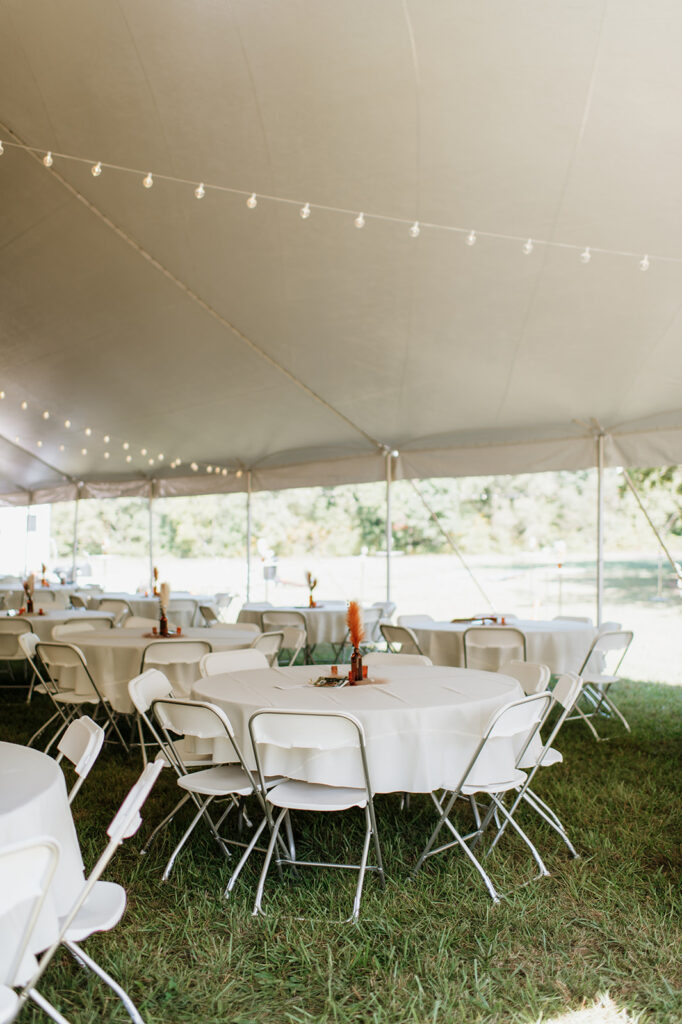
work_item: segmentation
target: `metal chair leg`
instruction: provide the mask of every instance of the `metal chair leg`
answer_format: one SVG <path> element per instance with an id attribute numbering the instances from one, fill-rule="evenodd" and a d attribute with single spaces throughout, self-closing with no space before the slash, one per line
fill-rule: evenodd
<path id="1" fill-rule="evenodd" d="M 80 964 L 93 972 L 111 988 L 120 1000 L 134 1024 L 144 1024 L 144 1021 L 132 1000 L 122 987 L 95 961 L 90 957 L 75 943 L 65 940 L 63 944 Z"/>

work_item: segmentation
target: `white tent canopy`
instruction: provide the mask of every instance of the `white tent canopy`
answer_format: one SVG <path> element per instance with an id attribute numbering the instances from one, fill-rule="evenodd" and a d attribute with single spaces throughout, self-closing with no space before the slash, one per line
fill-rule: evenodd
<path id="1" fill-rule="evenodd" d="M 595 463 L 595 435 L 605 433 L 605 463 L 652 465 L 682 462 L 682 6 L 671 1 L 481 0 L 444 4 L 438 0 L 318 0 L 146 1 L 8 0 L 0 9 L 3 56 L 0 66 L 0 317 L 0 495 L 9 504 L 142 493 L 181 494 L 283 487 L 382 479 L 386 448 L 401 451 L 394 473 L 419 477 L 585 467 Z"/>

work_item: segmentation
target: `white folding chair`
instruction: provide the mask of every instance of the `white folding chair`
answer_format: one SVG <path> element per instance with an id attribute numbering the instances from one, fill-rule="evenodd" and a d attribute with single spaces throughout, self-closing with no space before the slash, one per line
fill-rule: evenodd
<path id="1" fill-rule="evenodd" d="M 387 652 L 370 652 L 363 656 L 363 663 L 369 666 L 379 665 L 396 666 L 414 665 L 431 666 L 433 664 L 430 658 L 424 655 L 414 654 L 407 654 Z"/>
<path id="2" fill-rule="evenodd" d="M 122 842 L 137 832 L 141 823 L 140 811 L 162 769 L 161 763 L 148 764 L 126 797 L 107 830 L 110 839 L 69 912 L 60 921 L 60 935 L 41 958 L 37 970 L 23 991 L 35 999 L 34 988 L 57 949 L 63 943 L 79 965 L 88 968 L 107 984 L 118 997 L 134 1024 L 144 1024 L 143 1020 L 128 994 L 104 969 L 81 948 L 80 943 L 95 932 L 108 931 L 120 921 L 126 907 L 126 891 L 115 882 L 100 881 L 101 876 Z"/>
<path id="3" fill-rule="evenodd" d="M 198 810 L 171 855 L 162 876 L 164 882 L 169 877 L 176 859 L 200 820 L 204 819 L 224 855 L 229 856 L 228 845 L 243 847 L 244 851 L 230 878 L 224 894 L 227 899 L 241 871 L 267 823 L 265 808 L 258 783 L 245 763 L 228 718 L 222 710 L 211 703 L 181 699 L 162 698 L 153 700 L 151 710 L 164 739 L 164 750 L 168 759 L 174 761 L 178 769 L 177 785 L 189 795 L 195 796 Z M 227 740 L 234 755 L 233 763 L 213 765 L 190 772 L 175 741 L 177 736 L 190 736 L 204 740 Z M 233 808 L 241 810 L 241 800 L 252 795 L 256 797 L 263 812 L 262 820 L 255 830 L 248 844 L 221 836 L 218 830 Z M 215 824 L 207 812 L 214 799 L 228 798 L 227 808 Z M 264 780 L 263 787 L 274 785 L 276 780 Z"/>
<path id="4" fill-rule="evenodd" d="M 542 664 L 512 660 L 506 662 L 498 669 L 499 673 L 513 677 L 520 683 L 525 695 L 547 691 L 551 676 L 551 672 L 548 666 Z"/>
<path id="5" fill-rule="evenodd" d="M 76 782 L 70 790 L 68 800 L 72 803 L 83 782 L 99 756 L 105 737 L 104 730 L 88 716 L 83 716 L 71 722 L 62 735 L 57 745 L 58 752 L 57 762 L 61 762 L 64 757 L 71 762 L 78 777 Z"/>
<path id="6" fill-rule="evenodd" d="M 251 634 L 252 638 L 260 634 L 260 627 L 256 623 L 246 622 L 226 623 L 219 621 L 211 624 L 210 628 L 219 630 L 222 636 L 227 636 L 232 633 L 239 637 L 239 641 L 243 639 L 243 633 Z"/>
<path id="7" fill-rule="evenodd" d="M 73 715 L 68 697 L 64 694 L 60 694 L 59 688 L 54 684 L 36 652 L 37 646 L 40 641 L 39 637 L 31 632 L 20 634 L 19 642 L 25 654 L 32 673 L 32 679 L 27 700 L 30 701 L 33 692 L 38 692 L 49 697 L 55 710 L 51 717 L 44 722 L 29 739 L 27 746 L 31 746 L 56 719 L 62 719 L 57 735 L 67 726 Z M 81 704 L 86 701 L 81 699 Z"/>
<path id="8" fill-rule="evenodd" d="M 389 623 L 381 622 L 380 627 L 381 634 L 386 642 L 388 651 L 392 653 L 401 654 L 418 654 L 423 656 L 424 653 L 413 630 L 408 627 L 402 626 L 395 626 Z"/>
<path id="9" fill-rule="evenodd" d="M 293 665 L 300 651 L 304 652 L 304 663 L 310 663 L 310 652 L 308 644 L 307 627 L 305 616 L 299 611 L 282 611 L 276 610 L 264 611 L 261 617 L 261 627 L 264 632 L 270 632 L 281 631 L 284 636 L 282 648 L 291 652 L 289 665 Z"/>
<path id="10" fill-rule="evenodd" d="M 87 604 L 83 597 L 79 595 L 75 594 L 70 594 L 70 603 L 72 608 L 77 609 L 87 609 Z"/>
<path id="11" fill-rule="evenodd" d="M 222 622 L 224 615 L 232 602 L 234 598 L 234 594 L 227 592 L 217 592 L 214 599 L 214 603 L 218 611 L 219 616 Z"/>
<path id="12" fill-rule="evenodd" d="M 176 694 L 189 694 L 192 686 L 200 676 L 200 663 L 203 657 L 212 651 L 212 645 L 206 640 L 159 639 L 151 642 L 146 646 L 141 659 L 140 674 L 148 668 L 159 667 L 167 675 Z"/>
<path id="13" fill-rule="evenodd" d="M 275 632 L 262 633 L 252 641 L 250 648 L 257 650 L 264 654 L 268 661 L 270 667 L 275 667 L 278 663 L 278 657 L 284 642 L 285 635 L 283 631 Z M 296 659 L 295 654 L 290 664 Z"/>
<path id="14" fill-rule="evenodd" d="M 60 852 L 58 842 L 47 837 L 36 837 L 0 847 L 0 987 L 0 1024 L 7 1024 L 15 1020 L 29 997 L 49 1016 L 60 1024 L 69 1024 L 50 1003 L 36 991 L 37 975 L 37 963 L 31 947 L 34 932 L 57 867 Z M 14 993 L 13 988 L 24 986 L 21 994 Z"/>
<path id="15" fill-rule="evenodd" d="M 200 662 L 199 670 L 202 677 L 206 677 L 219 674 L 247 670 L 269 668 L 269 664 L 267 658 L 263 652 L 250 648 L 227 651 L 217 651 L 203 656 Z"/>
<path id="16" fill-rule="evenodd" d="M 114 612 L 114 625 L 119 627 L 128 616 L 133 614 L 132 609 L 128 601 L 124 599 L 106 598 L 100 598 L 97 606 L 98 610 Z"/>
<path id="17" fill-rule="evenodd" d="M 579 855 L 570 841 L 563 825 L 552 808 L 530 789 L 530 785 L 537 770 L 563 762 L 562 753 L 552 746 L 559 732 L 579 697 L 583 684 L 581 677 L 574 673 L 565 673 L 559 677 L 551 694 L 552 700 L 550 711 L 555 708 L 561 708 L 548 737 L 539 753 L 534 754 L 532 747 L 528 747 L 516 766 L 528 773 L 525 781 L 518 791 L 518 795 L 509 809 L 509 816 L 513 816 L 522 800 L 534 810 L 562 838 L 572 857 L 577 858 Z M 500 824 L 497 833 L 487 851 L 492 851 L 507 827 L 507 820 Z"/>
<path id="18" fill-rule="evenodd" d="M 215 624 L 219 624 L 221 621 L 214 608 L 208 605 L 199 604 L 198 608 L 199 612 L 203 619 L 205 625 L 209 627 Z"/>
<path id="19" fill-rule="evenodd" d="M 380 612 L 379 616 L 380 620 L 390 621 L 398 606 L 392 601 L 373 601 L 373 607 L 379 608 Z"/>
<path id="20" fill-rule="evenodd" d="M 364 656 L 367 651 L 368 647 L 373 646 L 380 641 L 380 635 L 381 609 L 375 605 L 371 607 L 363 609 L 362 614 L 362 619 L 364 635 L 364 639 L 361 643 L 360 648 Z M 334 658 L 343 660 L 345 648 L 350 644 L 350 630 L 347 628 L 344 638 L 340 643 L 332 644 L 334 651 Z"/>
<path id="21" fill-rule="evenodd" d="M 526 641 L 525 634 L 515 627 L 499 626 L 474 626 L 465 630 L 463 634 L 464 667 L 475 668 L 491 671 L 498 671 L 501 663 L 511 659 L 526 661 Z"/>
<path id="22" fill-rule="evenodd" d="M 195 625 L 198 613 L 198 603 L 196 599 L 190 598 L 171 598 L 168 614 L 173 620 L 177 622 L 184 628 L 190 628 Z"/>
<path id="23" fill-rule="evenodd" d="M 257 891 L 253 915 L 263 914 L 262 901 L 265 883 L 281 826 L 286 825 L 290 850 L 275 862 L 279 865 L 344 868 L 359 871 L 352 913 L 348 921 L 357 922 L 366 870 L 378 872 L 383 889 L 385 880 L 362 724 L 354 716 L 341 712 L 298 711 L 286 709 L 263 709 L 254 713 L 249 720 L 249 728 L 261 789 L 265 796 L 265 806 L 271 836 Z M 291 811 L 335 812 L 348 810 L 356 806 L 365 812 L 365 836 L 360 863 L 356 865 L 299 860 L 296 855 L 291 826 Z M 339 750 L 357 752 L 356 773 L 365 783 L 360 787 L 322 785 L 287 778 L 267 790 L 263 747 L 327 751 Z M 376 863 L 368 864 L 370 844 L 373 839 Z M 273 818 L 273 808 L 278 810 L 277 819 Z"/>
<path id="24" fill-rule="evenodd" d="M 457 846 L 461 848 L 479 873 L 493 901 L 499 903 L 499 896 L 492 882 L 471 847 L 481 836 L 488 819 L 496 813 L 502 816 L 527 845 L 539 869 L 541 877 L 549 874 L 535 846 L 508 811 L 501 798 L 508 792 L 518 789 L 525 783 L 527 776 L 517 765 L 531 747 L 552 703 L 552 695 L 546 692 L 531 695 L 509 703 L 493 714 L 480 741 L 477 745 L 469 764 L 458 780 L 444 783 L 443 789 L 451 795 L 444 805 L 435 793 L 430 794 L 440 817 L 414 869 L 415 874 L 427 858 Z M 474 798 L 479 792 L 490 797 L 491 804 L 486 822 L 482 823 L 478 814 L 475 800 L 471 801 L 475 816 L 476 829 L 462 836 L 449 818 L 456 800 L 461 797 Z M 498 740 L 506 740 L 511 743 L 511 737 L 517 737 L 522 751 L 502 767 L 495 757 L 488 758 L 488 748 Z M 445 825 L 454 838 L 438 847 L 434 845 L 441 830 Z"/>
<path id="25" fill-rule="evenodd" d="M 76 634 L 82 632 L 95 631 L 95 627 L 91 623 L 85 622 L 76 624 L 71 622 L 56 624 L 51 631 L 51 639 L 58 641 L 66 639 L 68 641 L 69 634 Z"/>
<path id="26" fill-rule="evenodd" d="M 627 731 L 631 731 L 628 723 L 609 694 L 611 687 L 619 681 L 618 673 L 623 660 L 633 640 L 633 631 L 616 630 L 599 633 L 593 642 L 578 672 L 584 681 L 580 697 L 584 704 L 584 710 L 580 706 L 580 701 L 576 702 L 574 708 L 575 714 L 570 718 L 582 720 L 592 733 L 597 741 L 601 740 L 592 720 L 597 717 L 611 718 L 615 715 L 622 723 Z"/>
<path id="27" fill-rule="evenodd" d="M 141 616 L 131 615 L 126 618 L 122 623 L 122 627 L 126 629 L 145 629 L 150 632 L 155 628 L 159 628 L 159 620 L 154 618 Z"/>
<path id="28" fill-rule="evenodd" d="M 101 708 L 108 721 L 105 732 L 113 728 L 125 751 L 128 752 L 128 746 L 119 728 L 114 714 L 107 698 L 103 696 L 89 669 L 83 652 L 75 645 L 60 641 L 43 642 L 39 641 L 36 645 L 36 653 L 44 666 L 56 691 L 54 700 L 71 708 L 66 724 L 75 716 L 83 704 L 94 704 Z M 81 688 L 80 692 L 76 692 L 76 687 L 65 688 L 60 677 L 67 674 L 74 682 L 79 679 Z M 47 752 L 64 727 L 60 727 L 58 731 L 45 748 Z"/>
<path id="29" fill-rule="evenodd" d="M 21 664 L 25 670 L 27 662 L 26 655 L 19 641 L 21 634 L 31 633 L 31 626 L 29 622 L 20 618 L 0 618 L 0 661 L 8 665 L 11 679 L 15 684 L 14 666 Z"/>
<path id="30" fill-rule="evenodd" d="M 620 622 L 612 621 L 606 621 L 601 623 L 598 629 L 598 633 L 611 632 L 616 632 L 622 630 L 622 625 Z"/>

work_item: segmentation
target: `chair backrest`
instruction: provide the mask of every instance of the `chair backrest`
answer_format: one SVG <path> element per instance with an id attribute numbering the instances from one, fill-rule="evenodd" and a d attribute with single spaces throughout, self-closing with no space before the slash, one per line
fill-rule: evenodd
<path id="1" fill-rule="evenodd" d="M 128 616 L 133 614 L 132 609 L 128 601 L 124 599 L 112 598 L 100 598 L 98 604 L 98 609 L 104 611 L 110 611 L 115 613 L 115 617 L 114 621 L 115 625 L 120 625 L 123 620 Z"/>
<path id="2" fill-rule="evenodd" d="M 400 615 L 397 620 L 399 626 L 415 629 L 414 628 L 426 627 L 427 628 L 433 625 L 435 621 L 432 616 L 424 614 L 417 614 L 413 615 Z"/>
<path id="3" fill-rule="evenodd" d="M 69 624 L 73 623 L 76 626 L 80 626 L 80 624 L 87 623 L 93 629 L 100 631 L 106 631 L 111 630 L 114 626 L 114 616 L 106 615 L 102 615 L 80 616 L 69 621 Z"/>
<path id="4" fill-rule="evenodd" d="M 100 700 L 102 699 L 98 689 L 89 671 L 84 654 L 76 645 L 61 641 L 39 641 L 36 645 L 36 653 L 46 668 L 54 687 L 63 693 L 65 688 L 61 683 L 60 674 L 61 670 L 68 669 L 85 679 L 85 689 L 90 690 Z M 74 689 L 74 686 L 68 686 L 68 690 Z M 74 681 L 71 674 L 70 682 Z"/>
<path id="5" fill-rule="evenodd" d="M 395 626 L 389 623 L 380 622 L 380 630 L 382 635 L 387 644 L 389 651 L 393 653 L 408 654 L 418 654 L 423 655 L 423 652 L 415 634 L 409 627 L 401 626 Z"/>
<path id="6" fill-rule="evenodd" d="M 77 781 L 69 793 L 69 803 L 72 802 L 84 780 L 90 771 L 98 757 L 104 741 L 104 730 L 88 716 L 81 716 L 70 723 L 57 744 L 59 754 L 56 760 L 60 761 L 64 757 L 71 762 L 78 777 Z"/>
<path id="7" fill-rule="evenodd" d="M 578 675 L 603 676 L 615 676 L 633 640 L 633 631 L 619 630 L 599 633 L 593 642 L 579 671 Z"/>
<path id="8" fill-rule="evenodd" d="M 389 621 L 396 611 L 397 605 L 391 601 L 377 601 L 373 603 L 373 607 L 376 607 L 380 609 L 380 619 Z"/>
<path id="9" fill-rule="evenodd" d="M 513 652 L 521 655 L 520 660 L 526 660 L 526 640 L 523 632 L 513 627 L 499 626 L 473 626 L 465 630 L 463 634 L 463 650 L 465 667 L 478 667 L 490 670 L 498 670 L 502 661 L 510 660 L 510 656 Z"/>
<path id="10" fill-rule="evenodd" d="M 307 642 L 307 629 L 305 619 L 301 612 L 291 611 L 271 611 L 262 613 L 261 625 L 264 632 L 281 632 L 283 637 L 281 647 L 291 652 L 289 664 L 293 664 L 297 656 Z"/>
<path id="11" fill-rule="evenodd" d="M 151 668 L 131 679 L 128 684 L 128 693 L 135 709 L 144 716 L 151 706 L 153 700 L 173 696 L 172 687 L 167 677 L 160 670 Z"/>
<path id="12" fill-rule="evenodd" d="M 37 645 L 41 639 L 35 634 L 30 632 L 19 633 L 18 641 L 19 645 L 30 665 L 32 670 L 43 685 L 47 686 L 51 690 L 55 690 L 51 680 L 46 674 L 42 672 L 39 658 L 36 652 Z"/>
<path id="13" fill-rule="evenodd" d="M 505 705 L 491 716 L 486 727 L 484 735 L 460 781 L 460 787 L 466 783 L 477 785 L 508 781 L 503 778 L 505 770 L 497 763 L 497 759 L 488 759 L 484 753 L 486 746 L 490 743 L 499 739 L 515 737 L 517 750 L 520 745 L 520 751 L 516 756 L 515 764 L 510 764 L 506 767 L 509 772 L 522 761 L 527 750 L 538 732 L 552 704 L 552 694 L 546 692 L 529 695 Z M 495 772 L 496 777 L 490 778 L 491 770 Z"/>
<path id="14" fill-rule="evenodd" d="M 227 738 L 235 756 L 230 761 L 237 761 L 246 774 L 257 794 L 257 789 L 253 775 L 246 765 L 229 719 L 223 710 L 212 703 L 185 699 L 160 698 L 152 702 L 152 714 L 163 737 L 163 747 L 170 763 L 175 763 L 181 774 L 189 774 L 182 757 L 182 750 L 173 738 L 188 736 L 206 740 Z"/>
<path id="15" fill-rule="evenodd" d="M 88 622 L 82 621 L 80 622 L 69 622 L 57 624 L 52 629 L 51 634 L 52 640 L 59 640 L 66 637 L 68 639 L 68 634 L 76 634 L 82 632 L 95 631 L 95 626 Z"/>
<path id="16" fill-rule="evenodd" d="M 25 657 L 25 653 L 19 641 L 20 637 L 31 633 L 31 624 L 20 618 L 0 618 L 0 661 Z"/>
<path id="17" fill-rule="evenodd" d="M 261 787 L 265 790 L 265 775 L 260 746 L 274 746 L 289 750 L 293 749 L 329 751 L 342 750 L 357 750 L 362 766 L 366 792 L 371 800 L 372 790 L 366 753 L 364 729 L 360 721 L 350 714 L 343 712 L 322 712 L 309 710 L 269 709 L 257 710 L 249 719 L 249 730 Z"/>
<path id="18" fill-rule="evenodd" d="M 211 628 L 219 629 L 221 633 L 226 634 L 233 633 L 242 635 L 245 633 L 249 633 L 256 637 L 261 631 L 258 624 L 251 622 L 247 622 L 225 623 L 220 621 L 213 624 Z"/>
<path id="19" fill-rule="evenodd" d="M 246 670 L 269 668 L 267 657 L 261 651 L 248 648 L 231 651 L 218 651 L 204 655 L 200 662 L 200 673 L 203 678 L 218 674 Z"/>
<path id="20" fill-rule="evenodd" d="M 24 983 L 35 970 L 35 961 L 30 951 L 31 939 L 57 867 L 60 852 L 58 843 L 54 839 L 39 836 L 33 839 L 16 842 L 0 847 L 0 931 L 3 935 L 3 940 L 0 944 L 0 984 L 10 987 Z"/>
<path id="21" fill-rule="evenodd" d="M 382 619 L 382 609 L 373 605 L 362 610 L 362 619 L 365 636 L 365 642 L 374 643 L 380 641 L 380 623 Z"/>
<path id="22" fill-rule="evenodd" d="M 217 607 L 223 611 L 227 609 L 233 600 L 234 596 L 232 593 L 226 592 L 219 592 L 215 594 L 214 601 Z"/>
<path id="23" fill-rule="evenodd" d="M 529 695 L 547 690 L 551 675 L 550 669 L 547 665 L 513 660 L 506 662 L 498 669 L 499 673 L 511 676 L 519 681 L 525 694 Z"/>
<path id="24" fill-rule="evenodd" d="M 130 615 L 122 622 L 122 627 L 128 629 L 136 628 L 137 629 L 146 629 L 150 631 L 154 628 L 159 626 L 159 620 L 149 617 Z"/>
<path id="25" fill-rule="evenodd" d="M 87 604 L 83 597 L 79 595 L 75 594 L 71 594 L 70 601 L 72 608 L 77 609 L 87 609 Z"/>
<path id="26" fill-rule="evenodd" d="M 250 648 L 260 651 L 265 655 L 271 668 L 277 664 L 279 653 L 283 645 L 285 634 L 281 631 L 277 632 L 273 632 L 263 633 L 257 636 L 251 643 Z"/>
<path id="27" fill-rule="evenodd" d="M 591 617 L 587 616 L 578 616 L 562 615 L 558 615 L 554 617 L 554 621 L 570 621 L 588 624 L 591 626 L 593 625 L 593 621 Z"/>
<path id="28" fill-rule="evenodd" d="M 608 632 L 616 632 L 622 630 L 622 625 L 620 622 L 612 621 L 606 621 L 601 623 L 598 629 L 599 633 Z"/>
<path id="29" fill-rule="evenodd" d="M 369 665 L 415 665 L 432 666 L 432 660 L 425 655 L 413 654 L 407 654 L 387 652 L 371 652 L 363 656 L 363 663 Z"/>
<path id="30" fill-rule="evenodd" d="M 552 700 L 552 707 L 560 707 L 561 711 L 555 720 L 551 730 L 539 753 L 528 750 L 517 764 L 523 769 L 533 769 L 528 781 L 532 779 L 535 769 L 540 766 L 565 721 L 579 698 L 583 685 L 583 679 L 576 673 L 569 672 L 560 675 L 551 694 Z"/>
<path id="31" fill-rule="evenodd" d="M 160 664 L 168 665 L 175 664 L 190 664 L 200 662 L 203 657 L 212 651 L 212 646 L 208 641 L 198 640 L 166 639 L 151 641 L 144 649 L 141 665 L 141 673 L 147 667 Z"/>
<path id="32" fill-rule="evenodd" d="M 183 617 L 181 624 L 190 627 L 194 625 L 197 616 L 198 608 L 198 601 L 193 598 L 183 598 L 171 597 L 168 615 L 178 618 Z"/>
<path id="33" fill-rule="evenodd" d="M 206 625 L 221 622 L 213 607 L 207 605 L 199 604 L 199 611 Z"/>

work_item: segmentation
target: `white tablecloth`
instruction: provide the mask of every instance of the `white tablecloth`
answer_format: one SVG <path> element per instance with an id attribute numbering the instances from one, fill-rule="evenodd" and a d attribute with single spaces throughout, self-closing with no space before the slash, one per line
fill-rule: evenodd
<path id="1" fill-rule="evenodd" d="M 506 624 L 520 630 L 526 635 L 527 661 L 545 664 L 555 673 L 578 670 L 596 634 L 595 628 L 585 623 L 566 621 L 515 620 Z M 464 665 L 462 633 L 473 624 L 434 622 L 427 625 L 411 626 L 423 651 L 435 665 Z M 402 617 L 398 619 L 399 624 L 411 625 L 408 615 L 403 623 Z"/>
<path id="2" fill-rule="evenodd" d="M 67 640 L 81 649 L 84 655 L 91 673 L 102 695 L 108 698 L 115 710 L 125 713 L 133 711 L 127 688 L 129 680 L 139 674 L 143 652 L 148 645 L 161 637 L 152 638 L 145 635 L 145 630 L 121 627 L 103 632 L 89 631 L 70 635 Z M 214 651 L 234 650 L 250 646 L 256 634 L 246 631 L 242 634 L 231 631 L 224 633 L 218 628 L 184 628 L 182 634 L 183 639 L 208 641 Z M 163 666 L 162 670 L 168 676 L 175 690 L 188 694 L 199 675 L 198 663 Z M 87 680 L 83 680 L 82 674 L 74 674 L 70 670 L 59 673 L 61 686 L 74 688 L 79 692 L 87 692 Z"/>
<path id="3" fill-rule="evenodd" d="M 429 792 L 456 784 L 466 768 L 492 714 L 508 702 L 524 696 L 518 682 L 508 676 L 466 669 L 376 665 L 375 675 L 388 681 L 384 684 L 336 688 L 315 688 L 307 682 L 328 670 L 321 666 L 255 670 L 218 675 L 197 681 L 193 690 L 195 698 L 215 703 L 227 713 L 248 764 L 254 765 L 248 730 L 249 716 L 256 710 L 269 707 L 353 713 L 361 722 L 365 731 L 371 781 L 376 792 Z M 282 774 L 307 781 L 328 784 L 359 786 L 364 785 L 356 754 L 346 751 L 321 752 L 267 747 L 265 773 Z M 496 741 L 486 765 L 500 772 L 508 772 L 520 747 L 518 736 Z M 227 743 L 217 742 L 213 752 L 214 759 L 229 759 L 231 752 Z"/>
<path id="4" fill-rule="evenodd" d="M 312 646 L 323 643 L 341 643 L 345 638 L 347 631 L 346 619 L 348 607 L 344 606 L 324 606 L 313 608 L 302 606 L 280 606 L 275 608 L 243 609 L 239 612 L 238 621 L 255 623 L 260 625 L 262 614 L 267 611 L 290 611 L 300 612 L 304 617 L 306 625 L 308 644 Z"/>
<path id="5" fill-rule="evenodd" d="M 43 615 L 35 614 L 29 615 L 25 613 L 19 616 L 9 616 L 5 613 L 0 613 L 0 618 L 14 618 L 20 621 L 25 621 L 29 623 L 32 631 L 42 640 L 52 640 L 52 630 L 54 626 L 83 618 L 94 618 L 113 619 L 113 613 L 81 610 L 71 610 L 63 609 L 55 611 L 46 611 Z"/>
<path id="6" fill-rule="evenodd" d="M 68 800 L 64 777 L 60 766 L 50 757 L 34 749 L 0 741 L 0 846 L 44 836 L 57 840 L 61 849 L 58 866 L 31 945 L 31 952 L 36 953 L 48 947 L 58 934 L 58 919 L 69 911 L 84 882 L 83 863 Z M 4 976 L 3 967 L 9 963 L 15 938 L 11 923 L 0 918 L 0 978 Z"/>
<path id="7" fill-rule="evenodd" d="M 214 595 L 194 595 L 177 591 L 170 597 L 168 612 L 168 617 L 174 624 L 184 628 L 200 624 L 201 618 L 198 608 L 199 603 L 212 605 L 215 599 Z M 160 614 L 159 598 L 154 596 L 147 596 L 139 594 L 130 594 L 122 592 L 104 592 L 89 598 L 88 607 L 97 608 L 101 599 L 125 600 L 131 608 L 133 615 L 150 618 L 158 619 Z M 178 606 L 189 600 L 194 601 L 198 604 L 196 613 Z"/>

